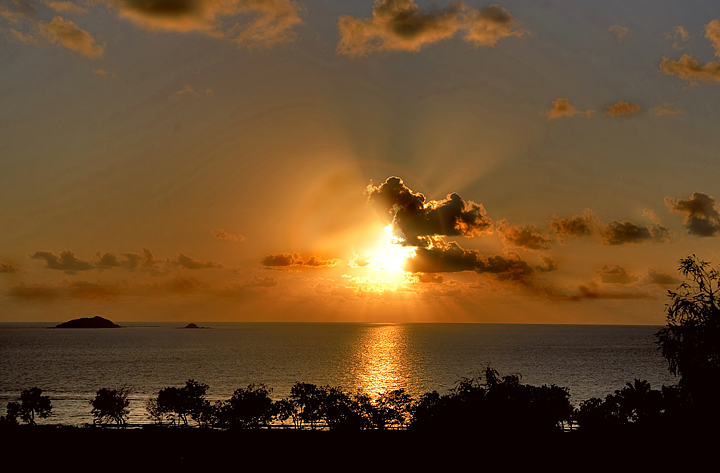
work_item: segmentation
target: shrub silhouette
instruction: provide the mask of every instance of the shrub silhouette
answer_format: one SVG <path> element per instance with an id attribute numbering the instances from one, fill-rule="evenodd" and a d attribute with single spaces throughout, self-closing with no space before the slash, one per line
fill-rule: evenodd
<path id="1" fill-rule="evenodd" d="M 124 385 L 116 389 L 102 388 L 97 391 L 95 398 L 89 401 L 92 406 L 92 414 L 94 418 L 94 423 L 99 424 L 114 422 L 118 425 L 125 426 L 129 412 L 129 399 L 130 389 Z"/>

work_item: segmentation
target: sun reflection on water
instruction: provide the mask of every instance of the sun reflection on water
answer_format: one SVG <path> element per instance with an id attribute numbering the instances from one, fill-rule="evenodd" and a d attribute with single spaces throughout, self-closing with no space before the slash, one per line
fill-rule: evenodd
<path id="1" fill-rule="evenodd" d="M 354 379 L 352 384 L 375 399 L 382 392 L 401 388 L 410 389 L 411 379 L 417 375 L 418 366 L 408 348 L 407 341 L 407 327 L 402 325 L 377 325 L 368 326 L 358 344 L 352 375 Z"/>

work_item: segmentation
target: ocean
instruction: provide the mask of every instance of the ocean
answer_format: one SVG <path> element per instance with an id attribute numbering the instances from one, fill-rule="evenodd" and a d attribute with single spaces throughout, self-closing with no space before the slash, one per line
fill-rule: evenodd
<path id="1" fill-rule="evenodd" d="M 477 376 L 489 365 L 503 374 L 520 374 L 521 382 L 534 385 L 553 384 L 569 388 L 574 406 L 591 397 L 603 397 L 637 378 L 649 381 L 654 388 L 679 382 L 670 372 L 654 341 L 658 326 L 519 325 L 491 324 L 370 324 L 348 323 L 206 323 L 202 329 L 184 329 L 183 323 L 119 323 L 123 329 L 50 329 L 56 324 L 0 323 L 0 415 L 5 413 L 7 402 L 17 400 L 21 391 L 37 385 L 51 399 L 53 416 L 38 423 L 77 425 L 92 423 L 90 400 L 100 388 L 126 385 L 132 389 L 129 423 L 137 424 L 150 423 L 145 413 L 145 401 L 166 386 L 182 386 L 189 378 L 209 385 L 208 399 L 228 399 L 236 388 L 261 383 L 273 388 L 272 398 L 288 397 L 292 385 L 299 381 L 321 385 L 341 386 L 345 391 L 364 391 L 370 394 L 402 387 L 415 397 L 427 391 L 447 392 L 463 377 Z"/>

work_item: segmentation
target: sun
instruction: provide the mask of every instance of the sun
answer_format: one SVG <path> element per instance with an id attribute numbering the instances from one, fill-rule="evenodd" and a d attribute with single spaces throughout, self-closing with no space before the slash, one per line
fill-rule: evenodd
<path id="1" fill-rule="evenodd" d="M 353 261 L 355 267 L 361 268 L 365 268 L 372 272 L 377 281 L 398 282 L 406 277 L 405 264 L 407 260 L 415 256 L 417 248 L 409 246 L 403 246 L 403 239 L 395 234 L 393 224 L 390 224 L 384 227 L 376 242 L 367 250 L 367 256 L 361 259 L 358 255 Z"/>

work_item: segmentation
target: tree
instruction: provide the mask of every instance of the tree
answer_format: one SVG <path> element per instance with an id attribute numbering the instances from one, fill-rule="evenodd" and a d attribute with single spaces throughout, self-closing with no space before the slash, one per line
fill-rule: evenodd
<path id="1" fill-rule="evenodd" d="M 404 428 L 412 413 L 413 399 L 403 388 L 382 392 L 376 402 L 373 419 L 376 428 L 380 430 L 384 430 L 389 426 Z"/>
<path id="2" fill-rule="evenodd" d="M 42 396 L 42 390 L 37 387 L 35 387 L 22 391 L 20 398 L 21 402 L 19 410 L 19 414 L 23 421 L 31 425 L 36 425 L 35 418 L 36 414 L 41 418 L 47 418 L 51 413 L 52 408 L 50 400 L 48 396 Z"/>
<path id="3" fill-rule="evenodd" d="M 322 418 L 322 398 L 321 391 L 315 384 L 297 382 L 291 389 L 290 399 L 295 405 L 298 411 L 298 418 L 300 422 L 301 429 L 303 424 L 308 422 L 313 430 Z"/>
<path id="4" fill-rule="evenodd" d="M 125 426 L 129 412 L 129 399 L 130 389 L 124 385 L 115 389 L 103 388 L 97 391 L 95 399 L 89 401 L 93 408 L 91 413 L 94 417 L 94 423 L 108 423 L 112 421 L 119 425 Z"/>
<path id="5" fill-rule="evenodd" d="M 710 267 L 710 262 L 702 261 L 694 255 L 680 260 L 680 271 L 686 279 L 675 291 L 667 291 L 672 303 L 667 305 L 667 325 L 656 334 L 657 340 L 663 355 L 668 362 L 670 371 L 675 375 L 681 375 L 680 386 L 692 401 L 709 405 L 718 387 L 720 376 L 720 272 Z"/>
<path id="6" fill-rule="evenodd" d="M 275 414 L 272 401 L 269 395 L 272 390 L 263 384 L 251 384 L 246 388 L 238 388 L 234 393 L 232 398 L 219 404 L 217 411 L 217 422 L 218 426 L 227 428 L 257 429 L 261 427 L 266 427 L 272 420 Z"/>
<path id="7" fill-rule="evenodd" d="M 156 420 L 160 424 L 166 419 L 173 424 L 182 422 L 183 426 L 188 426 L 188 416 L 200 425 L 207 423 L 210 417 L 209 414 L 211 407 L 209 401 L 204 397 L 209 387 L 210 386 L 191 380 L 186 381 L 186 386 L 180 388 L 174 387 L 170 387 L 164 388 L 159 391 L 157 399 L 153 402 L 148 402 L 146 408 L 150 417 Z"/>
<path id="8" fill-rule="evenodd" d="M 20 414 L 20 404 L 16 402 L 8 402 L 7 407 L 6 415 L 0 418 L 0 425 L 10 425 L 14 426 L 18 424 L 17 418 Z"/>

